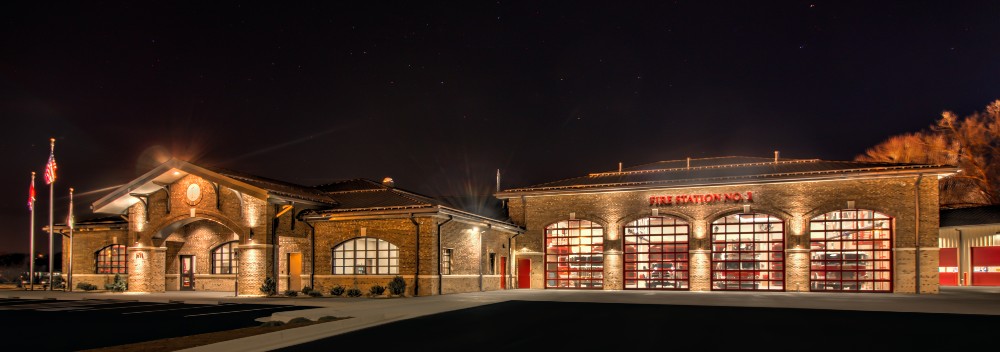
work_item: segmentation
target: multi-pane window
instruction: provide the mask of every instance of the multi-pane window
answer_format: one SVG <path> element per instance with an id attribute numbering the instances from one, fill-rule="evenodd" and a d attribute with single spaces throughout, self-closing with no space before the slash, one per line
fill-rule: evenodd
<path id="1" fill-rule="evenodd" d="M 126 258 L 126 246 L 118 244 L 115 244 L 104 247 L 95 254 L 96 258 L 96 273 L 101 274 L 123 274 L 127 273 Z"/>
<path id="2" fill-rule="evenodd" d="M 564 220 L 546 227 L 545 231 L 546 247 L 545 270 L 546 288 L 582 288 L 599 289 L 603 287 L 603 228 L 598 224 L 585 220 Z"/>
<path id="3" fill-rule="evenodd" d="M 361 237 L 346 241 L 333 248 L 333 274 L 381 275 L 386 274 L 399 274 L 399 250 L 397 246 L 381 239 L 366 237 Z"/>
<path id="4" fill-rule="evenodd" d="M 689 253 L 688 249 L 689 225 L 686 221 L 673 217 L 648 217 L 631 222 L 624 227 L 625 255 L 625 266 L 624 270 L 625 280 L 625 289 L 667 289 L 684 290 L 689 289 Z"/>
<path id="5" fill-rule="evenodd" d="M 452 274 L 452 264 L 453 250 L 454 249 L 450 248 L 443 249 L 441 266 L 441 270 L 443 275 L 448 275 Z"/>
<path id="6" fill-rule="evenodd" d="M 238 245 L 238 241 L 232 241 L 221 245 L 212 250 L 211 255 L 212 264 L 211 269 L 212 274 L 236 274 L 238 269 L 238 257 L 235 249 Z"/>
<path id="7" fill-rule="evenodd" d="M 884 214 L 870 210 L 849 209 L 830 212 L 813 218 L 810 223 L 811 260 L 810 267 L 810 291 L 845 291 L 892 292 L 892 218 Z"/>
<path id="8" fill-rule="evenodd" d="M 784 234 L 783 221 L 767 214 L 741 213 L 722 217 L 711 224 L 712 242 L 712 273 L 711 286 L 713 290 L 784 290 Z"/>
<path id="9" fill-rule="evenodd" d="M 488 265 L 486 274 L 491 275 L 495 274 L 496 257 L 496 253 L 489 253 L 488 256 Z"/>

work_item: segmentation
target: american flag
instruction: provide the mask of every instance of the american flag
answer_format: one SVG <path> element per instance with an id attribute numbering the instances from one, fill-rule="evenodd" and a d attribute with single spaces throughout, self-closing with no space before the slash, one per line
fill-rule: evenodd
<path id="1" fill-rule="evenodd" d="M 47 163 L 45 167 L 44 175 L 44 179 L 46 184 L 52 184 L 56 179 L 56 173 L 57 167 L 56 162 L 54 158 L 54 153 L 50 153 L 50 156 Z"/>
<path id="2" fill-rule="evenodd" d="M 34 172 L 32 174 L 32 178 L 29 190 L 29 195 L 28 202 L 29 210 L 33 211 L 33 205 L 36 199 Z"/>

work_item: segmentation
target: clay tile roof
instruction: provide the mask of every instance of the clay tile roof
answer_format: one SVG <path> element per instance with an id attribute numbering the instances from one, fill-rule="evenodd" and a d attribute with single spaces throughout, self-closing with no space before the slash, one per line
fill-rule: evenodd
<path id="1" fill-rule="evenodd" d="M 335 201 L 320 191 L 314 188 L 295 184 L 287 182 L 244 173 L 230 170 L 217 169 L 212 170 L 223 175 L 266 190 L 270 193 L 281 196 L 317 202 L 332 205 Z"/>
<path id="2" fill-rule="evenodd" d="M 371 210 L 418 208 L 434 206 L 441 204 L 434 199 L 411 192 L 392 187 L 367 179 L 353 179 L 339 181 L 314 187 L 338 203 L 332 209 L 324 210 L 328 212 L 337 212 Z"/>
<path id="3" fill-rule="evenodd" d="M 940 227 L 964 226 L 971 225 L 996 224 L 1000 224 L 1000 205 L 988 205 L 986 206 L 981 206 L 950 209 L 942 209 L 940 212 Z"/>

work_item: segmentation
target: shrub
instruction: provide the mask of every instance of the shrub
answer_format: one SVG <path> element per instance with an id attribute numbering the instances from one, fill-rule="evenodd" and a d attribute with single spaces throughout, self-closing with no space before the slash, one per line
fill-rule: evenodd
<path id="1" fill-rule="evenodd" d="M 86 291 L 92 291 L 97 289 L 97 286 L 93 284 L 81 282 L 82 283 L 78 283 L 77 288 Z"/>
<path id="2" fill-rule="evenodd" d="M 298 291 L 290 290 L 286 290 L 284 293 L 284 295 L 290 297 L 294 297 L 298 296 Z"/>
<path id="3" fill-rule="evenodd" d="M 312 291 L 308 292 L 308 295 L 312 297 L 323 297 L 323 293 L 317 290 L 310 290 Z"/>
<path id="4" fill-rule="evenodd" d="M 406 286 L 406 282 L 402 277 L 397 275 L 388 283 L 388 288 L 391 296 L 393 295 L 398 296 L 402 296 L 405 292 Z"/>
<path id="5" fill-rule="evenodd" d="M 378 296 L 383 295 L 386 289 L 382 286 L 377 284 L 375 285 L 370 287 L 369 293 L 373 296 Z"/>
<path id="6" fill-rule="evenodd" d="M 303 317 L 297 317 L 292 319 L 287 322 L 288 324 L 301 323 L 307 323 L 312 321 L 307 318 Z"/>
<path id="7" fill-rule="evenodd" d="M 271 320 L 273 321 L 268 321 L 261 324 L 261 327 L 270 327 L 281 326 L 285 324 L 283 321 L 277 320 Z"/>
<path id="8" fill-rule="evenodd" d="M 345 288 L 339 285 L 336 285 L 331 289 L 330 294 L 334 296 L 340 296 L 345 293 Z"/>
<path id="9" fill-rule="evenodd" d="M 277 287 L 276 282 L 273 278 L 267 277 L 263 285 L 259 289 L 260 291 L 268 296 L 273 296 L 277 294 Z"/>
<path id="10" fill-rule="evenodd" d="M 114 289 L 114 284 L 112 283 L 105 283 L 104 285 L 104 289 L 110 291 Z"/>
<path id="11" fill-rule="evenodd" d="M 362 294 L 360 289 L 356 288 L 351 288 L 346 291 L 348 297 L 360 297 Z"/>
<path id="12" fill-rule="evenodd" d="M 334 316 L 323 316 L 317 319 L 317 321 L 321 322 L 325 322 L 338 320 L 341 319 Z"/>
<path id="13" fill-rule="evenodd" d="M 302 291 L 303 294 L 308 294 L 313 291 L 313 288 L 309 286 L 304 286 L 306 287 L 303 287 L 301 291 Z"/>
<path id="14" fill-rule="evenodd" d="M 111 285 L 110 291 L 118 292 L 123 292 L 127 290 L 127 281 L 119 274 L 115 274 L 114 281 Z"/>

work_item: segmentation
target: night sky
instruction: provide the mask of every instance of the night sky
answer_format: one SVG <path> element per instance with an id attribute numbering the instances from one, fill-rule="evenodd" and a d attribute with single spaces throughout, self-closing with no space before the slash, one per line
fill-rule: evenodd
<path id="1" fill-rule="evenodd" d="M 0 145 L 6 158 L 0 177 L 0 253 L 28 251 L 27 192 L 31 171 L 39 172 L 37 222 L 47 224 L 49 188 L 39 179 L 54 136 L 59 170 L 56 191 L 57 223 L 65 219 L 68 187 L 76 187 L 78 218 L 89 214 L 88 205 L 105 193 L 98 191 L 130 181 L 167 156 L 306 185 L 316 185 L 340 179 L 393 177 L 398 187 L 437 197 L 490 193 L 500 168 L 503 188 L 522 186 L 655 161 L 728 155 L 771 156 L 849 160 L 891 135 L 925 129 L 946 109 L 965 116 L 1000 96 L 1000 1 L 804 1 L 766 2 L 654 1 L 629 7 L 612 2 L 473 2 L 469 1 L 380 3 L 362 1 L 318 7 L 271 2 L 272 6 L 218 1 L 137 3 L 80 2 L 69 6 L 34 0 L 0 4 L 0 114 L 4 123 Z M 47 250 L 47 235 L 38 231 L 38 250 Z"/>

